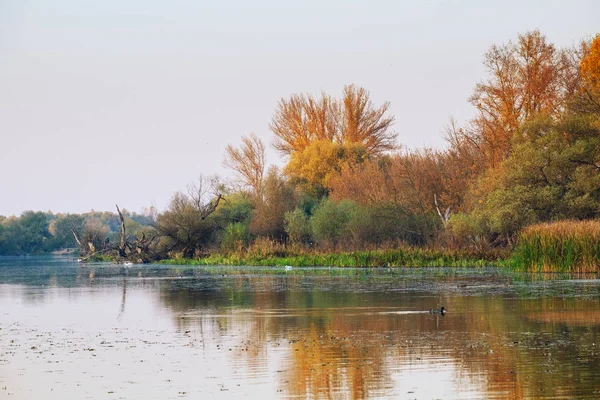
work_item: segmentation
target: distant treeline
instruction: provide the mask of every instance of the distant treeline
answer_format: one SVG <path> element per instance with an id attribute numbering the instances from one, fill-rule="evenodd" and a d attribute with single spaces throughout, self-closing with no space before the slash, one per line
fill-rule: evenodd
<path id="1" fill-rule="evenodd" d="M 84 214 L 54 214 L 50 212 L 42 212 L 26 211 L 19 217 L 8 217 L 0 216 L 0 255 L 40 254 L 68 249 L 77 249 L 79 246 L 74 237 L 73 230 L 81 234 L 85 232 L 97 242 L 100 249 L 104 244 L 119 241 L 120 223 L 117 213 L 92 211 Z M 155 217 L 150 213 L 144 215 L 124 211 L 128 221 L 127 225 L 133 234 L 145 227 L 152 225 Z"/>
<path id="2" fill-rule="evenodd" d="M 267 256 L 334 251 L 350 251 L 417 246 L 492 253 L 512 248 L 524 226 L 563 220 L 592 220 L 600 217 L 600 35 L 570 48 L 556 48 L 539 30 L 519 35 L 515 41 L 492 46 L 482 59 L 488 75 L 476 85 L 469 100 L 477 112 L 475 118 L 460 126 L 451 120 L 444 134 L 448 144 L 446 149 L 405 150 L 398 147 L 403 134 L 401 121 L 394 129 L 395 118 L 389 114 L 389 103 L 374 106 L 366 89 L 353 85 L 346 86 L 339 98 L 328 95 L 296 94 L 280 100 L 272 118 L 273 146 L 285 157 L 286 165 L 282 170 L 265 164 L 265 143 L 253 134 L 243 137 L 240 145 L 227 145 L 224 165 L 236 172 L 236 181 L 224 183 L 217 178 L 202 177 L 184 191 L 175 194 L 166 210 L 152 218 L 129 214 L 128 240 L 138 240 L 137 252 L 151 252 L 146 259 L 204 257 L 209 254 Z M 119 224 L 115 215 L 65 216 L 27 212 L 19 218 L 5 219 L 0 225 L 0 248 L 3 253 L 44 251 L 74 245 L 69 232 L 73 225 L 85 232 L 103 231 L 103 235 L 87 236 L 112 241 Z"/>

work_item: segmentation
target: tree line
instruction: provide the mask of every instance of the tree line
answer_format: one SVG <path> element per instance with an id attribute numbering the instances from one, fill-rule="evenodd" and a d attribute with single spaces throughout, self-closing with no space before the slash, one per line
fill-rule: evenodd
<path id="1" fill-rule="evenodd" d="M 270 124 L 274 146 L 287 161 L 282 169 L 265 164 L 266 144 L 253 134 L 243 137 L 241 143 L 227 146 L 223 165 L 235 172 L 235 181 L 225 182 L 216 177 L 204 177 L 173 196 L 166 210 L 141 220 L 138 214 L 127 214 L 131 229 L 126 240 L 152 236 L 152 258 L 179 257 L 199 257 L 209 253 L 239 253 L 266 246 L 284 249 L 320 251 L 349 250 L 404 245 L 478 249 L 511 248 L 522 227 L 546 221 L 597 219 L 600 213 L 600 35 L 569 48 L 556 48 L 541 32 L 532 30 L 503 45 L 493 45 L 484 56 L 487 77 L 476 84 L 469 101 L 476 110 L 476 117 L 461 126 L 451 120 L 444 133 L 448 145 L 445 149 L 406 150 L 397 146 L 401 135 L 394 130 L 395 118 L 389 114 L 389 103 L 374 105 L 366 88 L 348 84 L 338 98 L 327 94 L 296 94 L 279 101 Z M 27 212 L 20 217 L 0 220 L 0 253 L 48 249 L 51 243 L 67 244 L 62 226 L 64 220 L 77 219 L 82 234 L 96 230 L 86 216 L 49 217 L 50 214 Z M 36 227 L 18 232 L 19 246 L 13 240 L 21 225 Z M 107 221 L 107 237 L 116 232 Z"/>
<path id="2" fill-rule="evenodd" d="M 38 254 L 79 248 L 74 232 L 86 243 L 91 243 L 94 248 L 101 249 L 119 241 L 120 229 L 120 221 L 117 213 L 92 211 L 87 213 L 77 214 L 25 211 L 18 217 L 14 216 L 8 217 L 0 216 L 0 255 L 13 255 Z M 123 210 L 129 232 L 133 235 L 140 235 L 146 230 L 152 230 L 156 217 L 156 212 L 153 208 L 143 213 L 133 213 Z"/>

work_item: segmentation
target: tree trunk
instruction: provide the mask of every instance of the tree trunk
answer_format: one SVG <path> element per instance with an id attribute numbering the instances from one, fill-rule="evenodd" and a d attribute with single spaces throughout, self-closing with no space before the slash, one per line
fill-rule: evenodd
<path id="1" fill-rule="evenodd" d="M 120 230 L 119 257 L 125 258 L 126 256 L 126 237 L 125 226 L 124 217 L 118 206 L 117 204 L 116 206 L 121 224 Z"/>

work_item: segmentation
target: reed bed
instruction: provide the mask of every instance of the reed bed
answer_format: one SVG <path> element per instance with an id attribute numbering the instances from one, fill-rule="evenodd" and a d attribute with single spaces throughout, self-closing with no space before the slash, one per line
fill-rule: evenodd
<path id="1" fill-rule="evenodd" d="M 514 267 L 518 270 L 536 272 L 557 272 L 580 273 L 600 272 L 600 220 L 574 221 L 569 220 L 551 223 L 536 224 L 524 228 L 520 234 L 514 257 Z"/>

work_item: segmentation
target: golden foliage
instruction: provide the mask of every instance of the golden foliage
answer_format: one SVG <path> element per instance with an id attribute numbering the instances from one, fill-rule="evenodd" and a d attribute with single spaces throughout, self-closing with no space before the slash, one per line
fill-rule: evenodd
<path id="1" fill-rule="evenodd" d="M 538 235 L 542 234 L 549 238 L 556 239 L 564 239 L 574 237 L 583 237 L 596 238 L 596 240 L 600 240 L 600 220 L 594 220 L 579 221 L 569 220 L 565 220 L 563 221 L 531 225 L 523 229 L 521 233 L 521 239 L 529 238 L 534 235 Z"/>
<path id="2" fill-rule="evenodd" d="M 591 43 L 585 56 L 581 60 L 580 65 L 580 69 L 582 77 L 589 88 L 599 94 L 600 94 L 600 34 L 598 34 Z"/>
<path id="3" fill-rule="evenodd" d="M 330 181 L 333 175 L 340 172 L 344 167 L 361 163 L 366 159 L 366 151 L 363 146 L 355 143 L 341 144 L 326 140 L 318 140 L 311 143 L 303 150 L 292 153 L 289 163 L 285 168 L 285 172 L 294 181 L 305 187 L 307 191 L 317 195 L 321 195 L 326 193 L 330 187 Z"/>

